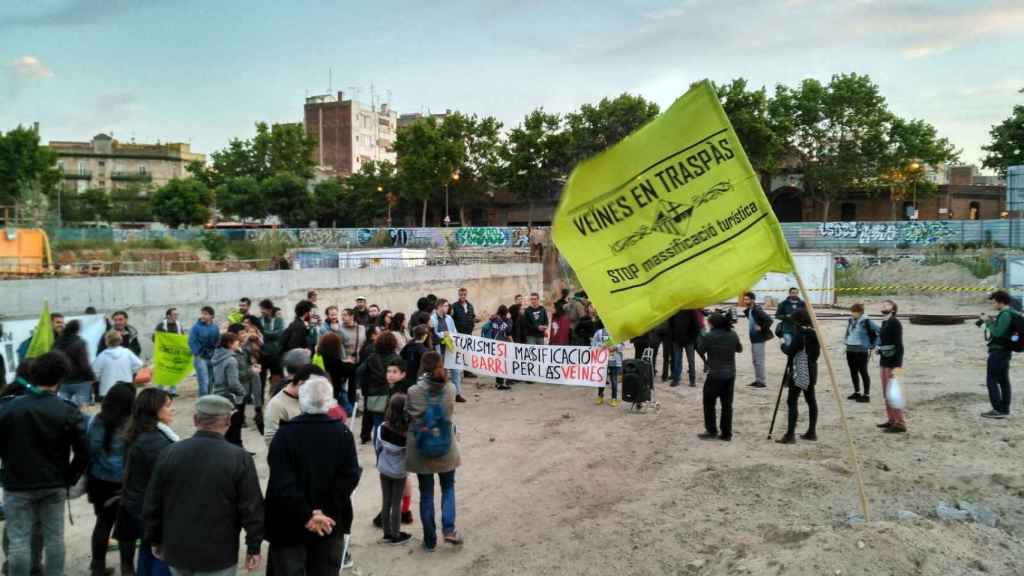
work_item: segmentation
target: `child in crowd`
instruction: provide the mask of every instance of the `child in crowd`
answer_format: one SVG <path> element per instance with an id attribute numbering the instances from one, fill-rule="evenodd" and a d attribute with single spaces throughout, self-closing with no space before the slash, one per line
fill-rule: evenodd
<path id="1" fill-rule="evenodd" d="M 616 345 L 612 345 L 610 333 L 604 327 L 600 319 L 595 319 L 595 325 L 597 329 L 592 339 L 591 345 L 594 347 L 603 347 L 609 349 L 609 357 L 607 365 L 607 380 L 611 387 L 611 400 L 608 404 L 613 407 L 618 406 L 618 380 L 621 372 L 623 359 L 624 344 L 620 343 Z M 601 405 L 604 403 L 604 387 L 599 388 L 599 393 L 596 404 Z"/>
<path id="2" fill-rule="evenodd" d="M 380 476 L 383 499 L 381 515 L 381 522 L 384 534 L 379 543 L 394 545 L 407 544 L 412 538 L 410 534 L 400 531 L 402 516 L 400 510 L 404 492 L 406 487 L 406 435 L 408 424 L 405 414 L 406 398 L 404 394 L 393 394 L 389 400 L 384 422 L 374 440 L 378 457 L 377 466 Z"/>

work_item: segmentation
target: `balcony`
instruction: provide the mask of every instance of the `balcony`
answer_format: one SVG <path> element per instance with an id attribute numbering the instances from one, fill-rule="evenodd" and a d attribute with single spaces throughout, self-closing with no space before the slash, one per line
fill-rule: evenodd
<path id="1" fill-rule="evenodd" d="M 92 180 L 92 170 L 79 170 L 74 172 L 63 172 L 63 178 L 71 180 Z"/>
<path id="2" fill-rule="evenodd" d="M 114 171 L 110 175 L 111 180 L 118 181 L 148 182 L 152 182 L 152 175 L 147 172 L 142 173 L 136 172 Z"/>

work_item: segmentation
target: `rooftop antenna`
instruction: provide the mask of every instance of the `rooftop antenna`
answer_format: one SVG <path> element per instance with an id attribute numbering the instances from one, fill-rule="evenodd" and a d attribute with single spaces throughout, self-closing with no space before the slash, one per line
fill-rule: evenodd
<path id="1" fill-rule="evenodd" d="M 376 112 L 378 111 L 376 99 L 375 88 L 372 82 L 370 87 L 371 101 L 371 108 Z"/>
<path id="2" fill-rule="evenodd" d="M 359 97 L 361 93 L 361 88 L 357 86 L 348 86 L 347 89 L 354 95 L 350 99 L 355 101 L 359 100 Z"/>
<path id="3" fill-rule="evenodd" d="M 327 93 L 332 95 L 333 91 L 333 68 L 329 67 L 329 83 Z"/>

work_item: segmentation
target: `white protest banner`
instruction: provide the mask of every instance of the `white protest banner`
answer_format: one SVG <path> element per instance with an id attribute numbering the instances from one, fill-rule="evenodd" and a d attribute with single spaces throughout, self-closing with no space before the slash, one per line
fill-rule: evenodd
<path id="1" fill-rule="evenodd" d="M 519 381 L 578 386 L 604 387 L 610 350 L 600 347 L 529 345 L 499 341 L 461 334 L 451 334 L 455 347 L 446 351 L 445 368 L 469 370 L 475 373 Z"/>
<path id="2" fill-rule="evenodd" d="M 14 380 L 19 360 L 17 350 L 22 344 L 31 339 L 32 333 L 38 322 L 38 317 L 20 320 L 6 320 L 0 323 L 0 354 L 4 358 L 6 370 L 4 376 L 6 383 Z M 81 324 L 79 335 L 86 343 L 90 362 L 95 358 L 100 341 L 106 330 L 106 319 L 101 315 L 66 316 L 64 321 L 78 320 Z"/>

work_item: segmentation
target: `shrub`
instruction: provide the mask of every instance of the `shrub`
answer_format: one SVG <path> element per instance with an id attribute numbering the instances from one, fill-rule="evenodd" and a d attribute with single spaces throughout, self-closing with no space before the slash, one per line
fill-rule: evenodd
<path id="1" fill-rule="evenodd" d="M 202 245 L 207 251 L 212 260 L 224 260 L 228 254 L 228 242 L 224 235 L 214 232 L 204 232 L 200 240 Z"/>

